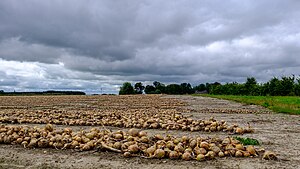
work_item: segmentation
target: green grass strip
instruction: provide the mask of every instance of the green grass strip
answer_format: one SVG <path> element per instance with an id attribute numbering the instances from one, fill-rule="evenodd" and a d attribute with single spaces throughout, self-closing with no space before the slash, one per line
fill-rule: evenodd
<path id="1" fill-rule="evenodd" d="M 275 112 L 281 113 L 292 114 L 300 115 L 300 97 L 294 96 L 246 96 L 226 95 L 220 95 L 196 94 L 192 95 L 195 96 L 200 96 L 217 98 L 222 99 L 230 100 L 238 102 L 252 105 L 252 104 L 256 105 L 260 105 L 271 110 Z"/>

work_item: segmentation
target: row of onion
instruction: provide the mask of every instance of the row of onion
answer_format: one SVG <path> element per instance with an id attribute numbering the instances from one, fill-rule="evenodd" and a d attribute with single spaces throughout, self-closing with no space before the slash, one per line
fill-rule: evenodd
<path id="1" fill-rule="evenodd" d="M 128 131 L 111 131 L 106 129 L 92 128 L 88 130 L 73 131 L 72 128 L 56 129 L 49 123 L 42 128 L 25 126 L 10 126 L 0 125 L 0 144 L 17 144 L 22 145 L 26 148 L 45 148 L 68 149 L 77 149 L 82 151 L 95 150 L 99 150 L 112 151 L 122 153 L 126 157 L 136 156 L 148 158 L 164 158 L 175 159 L 192 160 L 194 159 L 200 161 L 226 157 L 254 157 L 258 155 L 258 151 L 252 146 L 245 146 L 236 139 L 229 137 L 223 139 L 219 138 L 213 138 L 191 137 L 187 136 L 177 137 L 170 135 L 165 135 L 165 136 L 158 134 L 150 136 L 144 131 L 132 128 Z"/>
<path id="2" fill-rule="evenodd" d="M 187 117 L 173 109 L 161 110 L 152 109 L 144 110 L 133 109 L 129 111 L 84 111 L 80 112 L 70 111 L 59 111 L 55 110 L 43 111 L 34 111 L 30 112 L 22 111 L 16 111 L 8 113 L 0 112 L 0 122 L 4 123 L 33 124 L 48 124 L 46 123 L 61 125 L 70 125 L 93 126 L 101 126 L 101 125 L 118 127 L 133 128 L 155 129 L 174 130 L 199 131 L 214 132 L 227 132 L 239 134 L 250 133 L 254 131 L 250 126 L 245 127 L 241 127 L 236 124 L 229 124 L 223 120 L 219 121 L 213 118 L 201 120 Z"/>

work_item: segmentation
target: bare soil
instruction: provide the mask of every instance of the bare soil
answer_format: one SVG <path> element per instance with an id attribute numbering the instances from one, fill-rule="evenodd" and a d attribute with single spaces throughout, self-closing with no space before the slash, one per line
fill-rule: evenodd
<path id="1" fill-rule="evenodd" d="M 189 105 L 182 109 L 183 113 L 196 119 L 206 119 L 213 116 L 218 120 L 224 120 L 230 123 L 235 123 L 242 126 L 250 125 L 255 129 L 255 133 L 247 134 L 240 137 L 249 137 L 258 139 L 262 147 L 277 153 L 279 160 L 275 161 L 264 160 L 260 157 L 250 158 L 225 158 L 202 162 L 194 161 L 173 160 L 165 159 L 160 160 L 156 159 L 146 159 L 138 157 L 130 158 L 125 158 L 120 154 L 109 152 L 103 152 L 91 151 L 81 152 L 73 150 L 37 149 L 26 149 L 17 145 L 0 145 L 0 168 L 92 168 L 143 168 L 145 169 L 160 168 L 164 169 L 169 168 L 175 169 L 184 168 L 245 168 L 249 169 L 254 168 L 299 168 L 300 164 L 300 116 L 280 114 L 273 113 L 261 107 L 252 105 L 245 105 L 238 103 L 217 99 L 203 97 L 183 96 L 163 96 L 174 98 L 184 101 Z M 163 134 L 184 135 L 195 135 L 205 137 L 213 137 L 217 136 L 223 138 L 228 136 L 228 133 L 216 132 L 218 133 L 195 132 L 152 130 L 145 130 L 150 134 L 159 133 Z M 72 126 L 76 129 L 83 128 L 91 128 L 88 126 L 84 127 Z M 107 127 L 113 130 L 117 130 L 119 128 Z M 56 126 L 59 127 L 66 127 L 64 126 Z"/>

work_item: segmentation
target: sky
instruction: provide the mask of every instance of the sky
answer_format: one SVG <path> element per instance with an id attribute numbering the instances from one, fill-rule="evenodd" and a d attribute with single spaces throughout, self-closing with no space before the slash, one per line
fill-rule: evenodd
<path id="1" fill-rule="evenodd" d="M 246 0 L 124 0 L 0 0 L 0 90 L 9 91 L 79 90 L 89 93 L 117 93 L 120 86 L 125 82 L 150 84 L 154 81 L 159 81 L 165 84 L 189 82 L 193 85 L 209 82 L 245 82 L 247 77 L 255 77 L 258 82 L 265 82 L 274 77 L 288 76 L 294 74 L 299 76 L 300 68 L 300 0 L 262 0 L 258 1 Z"/>

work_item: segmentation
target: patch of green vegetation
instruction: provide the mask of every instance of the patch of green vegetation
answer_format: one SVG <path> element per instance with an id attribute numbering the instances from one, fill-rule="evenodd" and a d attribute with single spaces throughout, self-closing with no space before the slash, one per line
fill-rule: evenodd
<path id="1" fill-rule="evenodd" d="M 292 114 L 300 115 L 300 97 L 296 96 L 248 96 L 228 95 L 216 95 L 202 94 L 200 95 L 193 95 L 196 96 L 200 96 L 217 98 L 222 99 L 230 100 L 247 104 L 252 105 L 250 104 L 260 105 L 271 110 L 275 112 L 281 113 Z"/>
<path id="2" fill-rule="evenodd" d="M 245 138 L 239 137 L 234 137 L 235 139 L 239 141 L 244 145 L 260 145 L 260 144 L 258 140 L 251 138 L 247 138 L 249 137 Z"/>

